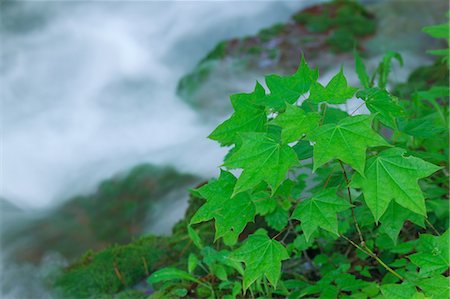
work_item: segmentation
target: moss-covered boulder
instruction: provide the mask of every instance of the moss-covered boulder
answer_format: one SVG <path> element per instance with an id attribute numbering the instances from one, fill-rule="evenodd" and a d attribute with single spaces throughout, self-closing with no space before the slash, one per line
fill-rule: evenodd
<path id="1" fill-rule="evenodd" d="M 167 167 L 158 167 L 148 164 L 144 164 L 102 182 L 94 193 L 75 197 L 36 219 L 26 223 L 19 228 L 11 228 L 3 234 L 3 241 L 12 249 L 9 258 L 18 262 L 29 261 L 38 263 L 47 252 L 57 252 L 67 259 L 71 259 L 81 255 L 88 250 L 98 250 L 103 249 L 112 244 L 125 244 L 147 232 L 151 231 L 152 220 L 149 216 L 156 205 L 162 201 L 167 205 L 171 201 L 182 200 L 186 190 L 199 182 L 199 178 L 192 175 L 179 173 L 174 169 Z M 181 198 L 172 198 L 175 189 L 183 192 Z"/>
<path id="2" fill-rule="evenodd" d="M 199 62 L 192 72 L 183 77 L 179 83 L 177 92 L 180 97 L 208 118 L 219 118 L 228 115 L 232 109 L 227 97 L 231 94 L 252 89 L 254 84 L 254 78 L 261 78 L 269 73 L 292 74 L 299 63 L 302 52 L 310 66 L 319 68 L 322 73 L 332 70 L 346 64 L 346 71 L 351 71 L 353 62 L 353 49 L 358 49 L 364 56 L 378 62 L 381 55 L 390 50 L 401 52 L 404 56 L 405 64 L 413 67 L 423 64 L 424 60 L 432 58 L 426 56 L 425 49 L 430 49 L 441 42 L 421 33 L 421 27 L 446 21 L 445 11 L 449 10 L 445 1 L 368 1 L 364 6 L 353 0 L 336 0 L 308 7 L 293 15 L 288 22 L 263 29 L 256 35 L 243 38 L 237 38 L 221 42 Z M 368 64 L 369 70 L 374 65 Z"/>
<path id="3" fill-rule="evenodd" d="M 187 259 L 190 252 L 198 250 L 187 236 L 187 225 L 195 212 L 204 201 L 192 195 L 189 200 L 189 207 L 185 213 L 185 217 L 175 225 L 171 236 L 144 236 L 125 245 L 112 245 L 100 251 L 88 251 L 74 262 L 57 274 L 52 287 L 57 298 L 124 298 L 131 299 L 144 298 L 152 292 L 150 286 L 145 283 L 145 279 L 154 271 L 167 265 L 186 267 Z M 212 242 L 214 233 L 212 221 L 196 227 L 203 240 Z"/>
<path id="4" fill-rule="evenodd" d="M 236 92 L 242 88 L 242 82 L 248 82 L 250 77 L 254 78 L 268 73 L 275 72 L 284 74 L 293 72 L 298 65 L 301 53 L 305 55 L 310 64 L 317 66 L 322 70 L 328 69 L 332 61 L 340 60 L 342 56 L 349 57 L 348 52 L 355 47 L 359 48 L 363 39 L 374 34 L 376 27 L 375 17 L 356 2 L 347 0 L 339 0 L 306 8 L 293 16 L 286 24 L 277 24 L 269 28 L 264 29 L 254 36 L 233 39 L 221 42 L 199 63 L 192 73 L 188 74 L 181 79 L 178 86 L 178 95 L 193 106 L 201 111 L 206 111 L 220 115 L 227 114 L 230 110 L 228 102 L 219 97 Z"/>

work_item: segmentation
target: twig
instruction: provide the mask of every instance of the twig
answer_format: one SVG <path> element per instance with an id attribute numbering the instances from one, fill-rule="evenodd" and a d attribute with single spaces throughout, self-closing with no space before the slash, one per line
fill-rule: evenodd
<path id="1" fill-rule="evenodd" d="M 353 116 L 356 111 L 360 109 L 358 108 L 360 108 L 366 103 L 364 102 L 362 103 L 349 115 Z"/>
<path id="2" fill-rule="evenodd" d="M 433 224 L 431 224 L 431 222 L 426 218 L 425 217 L 425 221 L 435 233 L 436 234 L 439 236 L 441 235 L 437 229 L 435 228 Z"/>
<path id="3" fill-rule="evenodd" d="M 114 262 L 114 271 L 116 275 L 123 285 L 126 286 L 126 283 L 122 275 L 119 270 L 116 262 Z"/>
<path id="4" fill-rule="evenodd" d="M 282 229 L 284 230 L 282 230 L 273 237 L 272 238 L 272 239 L 276 239 L 278 237 L 284 232 L 288 229 L 289 229 L 289 225 L 286 226 Z"/>
<path id="5" fill-rule="evenodd" d="M 324 190 L 327 186 L 331 178 L 336 167 L 336 164 L 331 171 L 331 172 L 327 178 L 327 179 L 323 187 Z"/>
<path id="6" fill-rule="evenodd" d="M 178 258 L 181 258 L 186 252 L 189 248 L 193 241 L 191 240 L 188 241 L 188 242 L 182 250 L 179 255 Z"/>
<path id="7" fill-rule="evenodd" d="M 320 124 L 321 125 L 323 124 L 326 114 L 328 105 L 325 104 L 325 108 L 324 108 Z"/>
<path id="8" fill-rule="evenodd" d="M 395 276 L 401 280 L 404 281 L 405 279 L 399 274 L 394 270 L 391 268 L 386 264 L 374 253 L 366 246 L 363 248 L 345 236 L 341 234 L 340 236 L 346 240 L 350 243 L 355 247 L 364 253 L 373 258 L 388 271 Z"/>
<path id="9" fill-rule="evenodd" d="M 141 259 L 143 263 L 146 275 L 149 276 L 150 274 L 149 275 L 148 265 L 145 258 L 143 257 L 141 257 Z"/>
<path id="10" fill-rule="evenodd" d="M 348 195 L 350 204 L 351 204 L 351 210 L 353 221 L 355 225 L 360 241 L 361 245 L 364 246 L 365 246 L 365 241 L 364 239 L 358 223 L 355 214 L 354 207 L 351 195 L 351 193 L 349 185 L 350 183 L 344 166 L 341 160 L 339 160 L 339 162 L 343 171 L 343 173 L 347 186 Z"/>

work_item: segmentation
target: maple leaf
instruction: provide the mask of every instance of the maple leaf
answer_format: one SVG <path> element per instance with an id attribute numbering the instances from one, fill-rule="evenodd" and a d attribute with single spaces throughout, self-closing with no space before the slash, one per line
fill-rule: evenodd
<path id="1" fill-rule="evenodd" d="M 348 99 L 352 98 L 358 88 L 354 88 L 347 85 L 347 81 L 343 73 L 343 68 L 341 68 L 338 74 L 335 75 L 329 82 L 326 87 L 317 82 L 311 86 L 310 95 L 307 101 L 314 104 L 317 104 L 321 102 L 326 102 L 330 104 L 341 104 L 345 103 Z"/>
<path id="2" fill-rule="evenodd" d="M 370 88 L 358 92 L 356 96 L 359 98 L 363 99 L 368 110 L 375 114 L 375 117 L 379 119 L 382 123 L 391 128 L 396 128 L 396 117 L 403 115 L 403 110 L 399 105 L 397 99 L 391 95 L 385 90 L 378 88 Z"/>
<path id="3" fill-rule="evenodd" d="M 309 68 L 303 56 L 297 72 L 291 76 L 281 76 L 273 74 L 273 75 L 266 76 L 265 80 L 270 92 L 266 99 L 266 105 L 271 108 L 278 111 L 285 109 L 286 102 L 291 104 L 296 102 L 302 94 L 308 92 L 311 86 L 318 78 L 318 70 Z"/>
<path id="4" fill-rule="evenodd" d="M 401 284 L 386 284 L 381 286 L 381 291 L 384 296 L 384 298 L 401 299 L 410 299 L 419 298 L 421 297 L 416 297 L 418 292 L 417 291 L 413 285 L 409 283 L 403 283 Z"/>
<path id="5" fill-rule="evenodd" d="M 450 298 L 450 278 L 442 275 L 439 275 L 429 278 L 421 280 L 418 284 L 427 296 L 429 296 L 433 298 Z"/>
<path id="6" fill-rule="evenodd" d="M 366 68 L 361 58 L 358 53 L 358 52 L 355 51 L 354 53 L 355 63 L 355 69 L 361 83 L 364 88 L 369 88 L 371 85 L 370 79 L 368 74 L 367 73 Z"/>
<path id="7" fill-rule="evenodd" d="M 241 193 L 232 197 L 234 187 L 237 179 L 230 173 L 225 171 L 221 171 L 220 177 L 211 181 L 197 190 L 198 194 L 202 197 L 206 199 L 206 203 L 200 207 L 192 218 L 190 223 L 193 224 L 215 219 L 215 240 L 223 237 L 225 244 L 230 245 L 235 244 L 239 235 L 244 229 L 248 222 L 253 221 L 255 214 L 255 207 L 248 193 Z"/>
<path id="8" fill-rule="evenodd" d="M 449 233 L 448 229 L 445 233 L 440 236 L 436 236 L 425 234 L 420 235 L 416 253 L 409 256 L 409 259 L 420 268 L 419 274 L 423 276 L 427 276 L 431 275 L 440 274 L 445 271 L 449 269 L 450 264 L 449 251 Z"/>
<path id="9" fill-rule="evenodd" d="M 275 141 L 269 134 L 263 133 L 241 133 L 242 143 L 239 149 L 226 158 L 224 164 L 228 169 L 239 168 L 244 169 L 238 180 L 234 189 L 234 194 L 250 189 L 263 181 L 269 184 L 273 194 L 285 178 L 287 173 L 290 168 L 299 163 L 294 150 L 287 145 L 281 144 Z"/>
<path id="10" fill-rule="evenodd" d="M 289 217 L 289 212 L 281 207 L 277 207 L 273 212 L 265 216 L 265 220 L 269 227 L 270 227 L 278 231 L 280 231 L 287 225 Z"/>
<path id="11" fill-rule="evenodd" d="M 426 177 L 437 171 L 439 167 L 413 156 L 405 157 L 405 150 L 398 148 L 391 148 L 380 153 L 376 156 L 368 159 L 364 173 L 365 177 L 356 173 L 351 182 L 352 187 L 361 188 L 364 194 L 364 199 L 375 218 L 376 223 L 386 210 L 389 204 L 393 199 L 400 205 L 420 215 L 426 216 L 426 211 L 424 198 L 421 190 L 418 184 L 418 179 Z"/>
<path id="12" fill-rule="evenodd" d="M 262 99 L 266 96 L 264 88 L 257 82 L 257 83 L 253 92 L 248 94 L 246 93 L 236 94 L 231 96 L 231 101 L 235 111 L 231 117 L 219 125 L 207 138 L 218 141 L 223 146 L 231 145 L 237 143 L 239 138 L 237 134 L 244 132 L 264 132 L 266 129 L 267 115 L 264 106 L 261 106 Z"/>
<path id="13" fill-rule="evenodd" d="M 271 213 L 276 209 L 277 205 L 276 199 L 270 196 L 270 192 L 262 191 L 258 191 L 260 192 L 253 193 L 251 197 L 256 209 L 256 213 L 263 216 L 267 214 Z"/>
<path id="14" fill-rule="evenodd" d="M 281 135 L 281 139 L 283 143 L 288 143 L 296 141 L 300 139 L 302 135 L 310 133 L 314 129 L 318 126 L 320 117 L 319 113 L 311 112 L 307 113 L 302 109 L 294 105 L 288 104 L 284 113 L 281 114 L 273 120 L 273 123 L 281 127 L 282 128 Z"/>
<path id="15" fill-rule="evenodd" d="M 371 128 L 371 123 L 374 116 L 364 115 L 359 115 L 351 117 L 347 117 L 343 119 L 336 124 L 326 124 L 320 127 L 313 133 L 308 138 L 314 142 L 313 151 L 314 162 L 313 171 L 327 162 L 335 158 L 339 159 L 353 167 L 358 173 L 363 173 L 365 164 L 366 154 L 367 147 L 376 146 L 390 146 L 387 142 Z"/>
<path id="16" fill-rule="evenodd" d="M 409 210 L 402 207 L 393 200 L 389 205 L 385 213 L 381 216 L 380 221 L 382 225 L 380 227 L 380 232 L 384 232 L 386 234 L 392 239 L 394 243 L 397 243 L 398 236 L 402 228 L 405 221 L 409 220 L 419 226 L 424 227 L 424 216 L 414 213 Z"/>
<path id="17" fill-rule="evenodd" d="M 259 229 L 254 234 L 250 235 L 242 246 L 232 253 L 232 258 L 244 262 L 245 266 L 243 284 L 244 290 L 248 288 L 256 280 L 265 276 L 275 289 L 281 273 L 281 262 L 289 258 L 286 248 L 277 241 L 268 237 L 267 232 L 263 229 Z"/>
<path id="18" fill-rule="evenodd" d="M 337 196 L 337 188 L 328 188 L 316 194 L 311 198 L 303 201 L 299 204 L 292 214 L 292 218 L 296 219 L 301 221 L 301 226 L 308 242 L 311 236 L 319 227 L 337 235 L 338 235 L 338 223 L 336 214 L 349 208 L 350 204 L 345 200 Z"/>

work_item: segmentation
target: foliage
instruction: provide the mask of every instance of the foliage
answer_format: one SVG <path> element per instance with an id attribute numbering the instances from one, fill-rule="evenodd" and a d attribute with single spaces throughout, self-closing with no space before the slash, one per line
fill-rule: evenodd
<path id="1" fill-rule="evenodd" d="M 191 192 L 206 200 L 189 221 L 188 232 L 198 250 L 190 255 L 187 269 L 162 268 L 147 279 L 159 291 L 152 297 L 249 298 L 301 298 L 305 297 L 338 298 L 449 298 L 448 279 L 448 214 L 436 207 L 448 209 L 448 88 L 443 86 L 415 92 L 409 99 L 396 97 L 387 90 L 391 63 L 393 59 L 403 62 L 399 53 L 389 52 L 383 58 L 377 69 L 369 76 L 360 57 L 356 56 L 356 68 L 362 88 L 349 87 L 342 68 L 325 87 L 318 83 L 318 70 L 310 68 L 303 58 L 296 73 L 291 76 L 269 75 L 265 79 L 268 90 L 257 82 L 253 92 L 230 97 L 236 112 L 209 136 L 230 149 L 224 160 L 220 177 Z M 350 114 L 333 108 L 329 104 L 343 104 L 356 94 L 362 104 Z M 197 230 L 213 220 L 215 227 L 214 244 L 207 242 Z M 364 103 L 370 115 L 355 115 Z"/>

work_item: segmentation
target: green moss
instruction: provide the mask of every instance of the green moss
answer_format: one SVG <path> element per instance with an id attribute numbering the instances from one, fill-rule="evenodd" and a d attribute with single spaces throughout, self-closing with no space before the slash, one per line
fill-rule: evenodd
<path id="1" fill-rule="evenodd" d="M 327 39 L 327 43 L 333 50 L 338 52 L 349 51 L 358 44 L 358 38 L 366 36 L 374 33 L 376 29 L 376 23 L 373 16 L 366 11 L 362 5 L 350 0 L 339 0 L 319 6 L 316 6 L 308 10 L 301 12 L 293 17 L 296 22 L 305 26 L 310 32 L 317 33 L 329 32 L 329 36 Z"/>
<path id="2" fill-rule="evenodd" d="M 197 103 L 193 97 L 194 94 L 207 79 L 209 75 L 216 65 L 216 60 L 208 58 L 208 59 L 204 58 L 194 70 L 193 72 L 181 78 L 181 79 L 178 83 L 177 90 L 177 94 L 179 95 L 189 103 L 195 106 L 202 106 Z"/>
<path id="3" fill-rule="evenodd" d="M 218 60 L 223 58 L 224 57 L 225 57 L 227 50 L 227 41 L 223 41 L 219 43 L 218 43 L 215 48 L 206 55 L 200 62 L 200 64 L 207 61 L 212 60 Z"/>
<path id="4" fill-rule="evenodd" d="M 280 34 L 282 32 L 286 25 L 284 24 L 279 23 L 277 24 L 276 24 L 271 27 L 261 30 L 257 35 L 260 39 L 261 41 L 265 42 L 269 41 Z"/>
<path id="5" fill-rule="evenodd" d="M 174 226 L 172 236 L 168 237 L 147 236 L 133 241 L 126 245 L 115 245 L 98 252 L 88 251 L 63 271 L 55 280 L 54 287 L 59 298 L 108 298 L 141 299 L 143 292 L 128 290 L 132 287 L 147 278 L 151 272 L 168 265 L 178 265 L 186 268 L 186 260 L 189 253 L 197 250 L 187 238 L 187 225 L 194 214 L 205 201 L 192 195 L 189 200 L 189 205 L 184 218 Z M 214 235 L 213 222 L 208 222 L 195 227 L 203 241 L 213 242 Z"/>
<path id="6" fill-rule="evenodd" d="M 149 275 L 147 274 L 157 268 L 159 264 L 166 260 L 170 259 L 171 252 L 168 238 L 156 237 L 151 236 L 142 238 L 127 245 L 115 245 L 97 253 L 90 252 L 86 254 L 64 271 L 64 272 L 56 281 L 55 286 L 58 292 L 66 298 L 89 298 L 94 295 L 107 294 L 115 294 L 127 287 L 132 286 Z"/>

